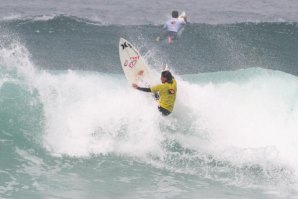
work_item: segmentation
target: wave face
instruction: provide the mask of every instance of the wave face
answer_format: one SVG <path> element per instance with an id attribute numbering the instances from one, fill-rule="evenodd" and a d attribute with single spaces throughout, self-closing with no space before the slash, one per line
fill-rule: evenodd
<path id="1" fill-rule="evenodd" d="M 187 2 L 179 0 L 173 0 L 170 2 L 161 2 L 158 0 L 147 1 L 131 0 L 124 2 L 120 0 L 106 1 L 91 0 L 79 1 L 72 1 L 66 0 L 62 2 L 58 0 L 52 0 L 51 2 L 35 0 L 29 0 L 25 2 L 20 0 L 16 0 L 12 2 L 8 0 L 1 0 L 0 18 L 7 19 L 22 18 L 34 16 L 39 16 L 40 19 L 44 20 L 60 14 L 70 16 L 74 16 L 99 22 L 103 24 L 135 25 L 154 24 L 160 24 L 170 17 L 172 9 L 180 11 L 184 10 L 187 12 L 188 18 L 192 23 L 225 24 L 229 23 L 250 22 L 297 22 L 298 14 L 297 15 L 298 3 L 292 0 L 272 0 L 268 1 L 252 0 L 248 1 L 222 0 L 188 0 Z"/>
<path id="2" fill-rule="evenodd" d="M 1 21 L 0 43 L 0 197 L 7 198 L 202 198 L 297 198 L 298 144 L 297 57 L 297 23 L 241 23 L 225 25 L 191 24 L 185 29 L 181 38 L 172 45 L 154 42 L 154 38 L 160 34 L 160 25 L 102 25 L 82 18 L 59 16 L 47 19 L 17 19 Z M 118 42 L 120 36 L 128 39 L 138 47 L 152 69 L 158 73 L 160 67 L 166 63 L 171 67 L 178 82 L 178 94 L 175 109 L 171 116 L 164 118 L 158 112 L 151 96 L 131 89 L 122 73 L 118 53 Z"/>
<path id="3" fill-rule="evenodd" d="M 170 46 L 164 42 L 156 43 L 154 39 L 162 33 L 161 26 L 150 25 L 130 26 L 101 25 L 87 20 L 72 17 L 58 16 L 47 20 L 33 19 L 23 19 L 3 21 L 1 24 L 2 31 L 9 35 L 13 34 L 26 45 L 32 56 L 32 61 L 42 68 L 49 69 L 58 69 L 93 70 L 101 72 L 120 73 L 117 44 L 118 45 L 119 37 L 123 37 L 134 43 L 148 60 L 149 64 L 156 68 L 165 63 L 169 64 L 179 73 L 186 74 L 204 72 L 211 72 L 225 70 L 234 70 L 252 67 L 259 67 L 283 71 L 297 76 L 298 72 L 297 66 L 298 60 L 297 56 L 298 50 L 297 44 L 298 32 L 298 27 L 296 23 L 246 23 L 217 25 L 199 24 L 189 24 L 186 28 L 182 36 L 177 42 Z"/>

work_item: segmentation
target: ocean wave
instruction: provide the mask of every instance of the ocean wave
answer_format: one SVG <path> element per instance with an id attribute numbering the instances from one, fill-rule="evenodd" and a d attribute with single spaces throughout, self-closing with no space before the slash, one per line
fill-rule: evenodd
<path id="1" fill-rule="evenodd" d="M 173 45 L 169 45 L 165 42 L 156 43 L 154 39 L 162 33 L 161 26 L 150 25 L 132 26 L 104 25 L 81 18 L 57 15 L 57 16 L 39 20 L 21 20 L 6 22 L 1 22 L 2 30 L 0 34 L 4 35 L 8 32 L 12 35 L 17 35 L 17 39 L 24 43 L 31 53 L 33 62 L 40 67 L 47 69 L 61 70 L 70 69 L 89 70 L 103 72 L 121 73 L 121 67 L 119 67 L 118 48 L 117 49 L 119 37 L 123 37 L 134 43 L 139 50 L 146 58 L 149 64 L 154 68 L 160 68 L 161 65 L 168 64 L 177 72 L 181 74 L 186 74 L 204 72 L 212 72 L 226 70 L 237 70 L 242 68 L 259 67 L 283 71 L 292 74 L 297 75 L 297 55 L 298 49 L 296 45 L 298 36 L 298 28 L 297 23 L 245 23 L 214 25 L 206 24 L 189 24 L 185 29 L 180 39 L 176 41 Z"/>
<path id="2" fill-rule="evenodd" d="M 68 156 L 78 158 L 86 158 L 99 155 L 111 155 L 128 157 L 180 173 L 195 173 L 200 176 L 221 180 L 235 181 L 235 169 L 238 177 L 247 179 L 238 183 L 256 183 L 261 180 L 265 184 L 269 179 L 277 182 L 282 180 L 291 181 L 297 167 L 296 144 L 292 141 L 297 139 L 296 133 L 297 125 L 297 77 L 282 72 L 259 68 L 243 69 L 231 72 L 223 72 L 186 75 L 175 75 L 178 82 L 178 92 L 176 107 L 171 117 L 165 119 L 159 114 L 151 97 L 135 91 L 127 84 L 124 75 L 105 73 L 94 73 L 86 71 L 62 71 L 32 70 L 34 64 L 29 61 L 24 50 L 15 47 L 13 54 L 19 55 L 19 62 L 8 61 L 0 63 L 3 80 L 0 88 L 1 98 L 1 107 L 7 107 L 0 117 L 4 118 L 2 131 L 7 133 L 1 135 L 3 140 L 11 140 L 19 147 L 32 147 L 46 151 L 54 157 Z M 15 68 L 13 74 L 6 64 Z M 13 60 L 16 58 L 7 56 L 4 58 Z M 11 124 L 14 130 L 12 134 Z"/>

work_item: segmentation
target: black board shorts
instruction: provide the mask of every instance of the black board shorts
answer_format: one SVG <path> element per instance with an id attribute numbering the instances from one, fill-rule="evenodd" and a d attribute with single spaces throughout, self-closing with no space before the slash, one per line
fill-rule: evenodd
<path id="1" fill-rule="evenodd" d="M 164 116 L 166 116 L 170 114 L 171 112 L 164 108 L 159 106 L 158 109 L 162 114 Z"/>
<path id="2" fill-rule="evenodd" d="M 171 37 L 172 39 L 176 39 L 177 37 L 177 32 L 169 31 L 167 33 L 167 37 Z"/>

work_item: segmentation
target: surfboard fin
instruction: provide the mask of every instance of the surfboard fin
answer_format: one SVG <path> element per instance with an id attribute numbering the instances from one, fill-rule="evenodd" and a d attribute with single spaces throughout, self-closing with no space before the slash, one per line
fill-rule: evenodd
<path id="1" fill-rule="evenodd" d="M 163 71 L 169 71 L 169 68 L 167 64 L 166 63 L 163 69 Z"/>

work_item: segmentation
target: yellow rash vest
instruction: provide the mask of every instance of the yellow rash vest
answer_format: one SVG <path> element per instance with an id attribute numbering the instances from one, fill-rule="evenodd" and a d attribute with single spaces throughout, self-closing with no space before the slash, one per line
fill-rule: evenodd
<path id="1" fill-rule="evenodd" d="M 173 79 L 172 83 L 168 83 L 168 82 L 154 86 L 150 88 L 151 92 L 158 92 L 160 97 L 159 102 L 159 106 L 171 112 L 173 111 L 174 106 L 176 97 L 177 89 L 177 84 L 175 79 Z"/>

